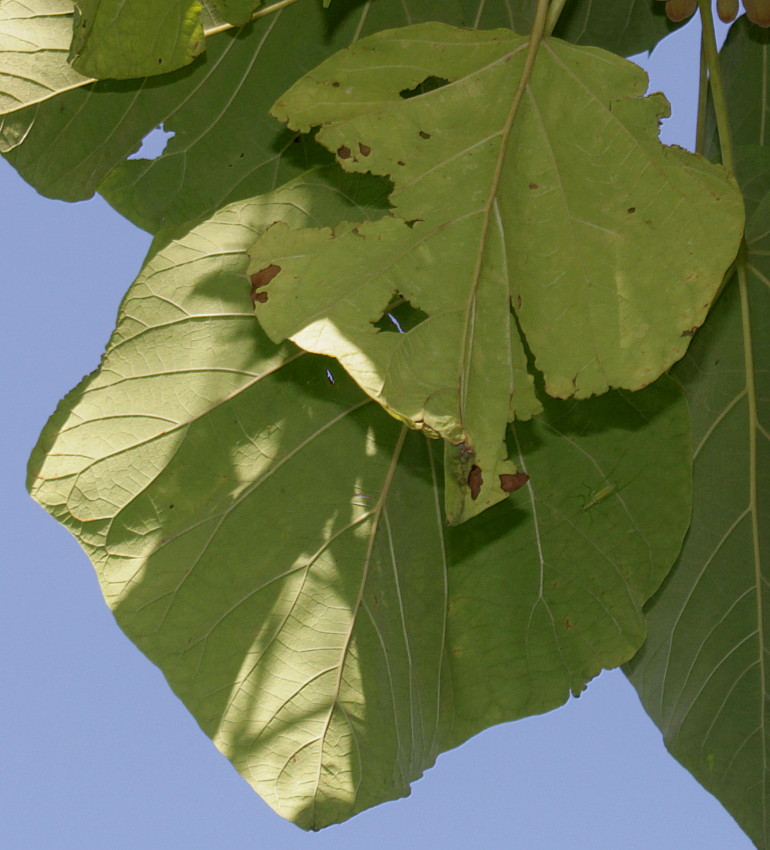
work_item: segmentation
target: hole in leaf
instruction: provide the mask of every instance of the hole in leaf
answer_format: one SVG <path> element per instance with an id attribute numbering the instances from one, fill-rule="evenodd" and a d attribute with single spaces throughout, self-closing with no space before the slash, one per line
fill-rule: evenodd
<path id="1" fill-rule="evenodd" d="M 401 98 L 406 99 L 426 94 L 448 85 L 450 81 L 444 78 L 434 76 L 430 76 L 411 89 L 405 89 L 399 92 Z"/>
<path id="2" fill-rule="evenodd" d="M 428 318 L 428 314 L 418 308 L 411 305 L 409 301 L 405 299 L 396 292 L 392 301 L 379 321 L 371 323 L 381 332 L 394 333 L 406 333 L 414 329 Z"/>
<path id="3" fill-rule="evenodd" d="M 151 160 L 159 158 L 163 153 L 168 143 L 176 134 L 172 131 L 165 131 L 163 123 L 149 132 L 143 139 L 138 150 L 127 157 L 130 160 L 138 159 Z"/>

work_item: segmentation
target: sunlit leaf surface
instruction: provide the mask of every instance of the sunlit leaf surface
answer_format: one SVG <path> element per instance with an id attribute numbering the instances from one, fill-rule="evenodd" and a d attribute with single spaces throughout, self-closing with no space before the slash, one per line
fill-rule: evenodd
<path id="1" fill-rule="evenodd" d="M 644 638 L 643 603 L 658 586 L 680 546 L 689 515 L 689 425 L 677 386 L 665 379 L 638 393 L 612 393 L 584 402 L 547 400 L 543 418 L 513 427 L 508 448 L 530 481 L 477 520 L 449 530 L 443 520 L 440 444 L 400 425 L 363 394 L 333 361 L 269 342 L 253 318 L 245 248 L 277 217 L 293 225 L 322 224 L 351 212 L 378 214 L 355 174 L 340 182 L 315 171 L 271 195 L 232 205 L 188 232 L 164 236 L 122 305 L 119 322 L 100 367 L 59 405 L 31 458 L 29 483 L 34 496 L 76 535 L 94 563 L 106 599 L 126 633 L 162 670 L 204 731 L 270 805 L 305 828 L 318 828 L 405 793 L 438 754 L 488 726 L 558 706 L 602 669 L 630 659 Z M 302 193 L 322 201 L 309 216 L 295 202 Z"/>
<path id="2" fill-rule="evenodd" d="M 72 0 L 7 0 L 0 4 L 0 152 L 4 153 L 23 140 L 33 120 L 32 110 L 28 110 L 22 115 L 17 114 L 26 107 L 41 103 L 51 97 L 89 83 L 90 79 L 75 71 L 66 61 L 72 34 Z M 8 116 L 15 112 L 13 119 Z"/>
<path id="3" fill-rule="evenodd" d="M 521 331 L 551 396 L 584 398 L 617 386 L 636 390 L 647 385 L 680 358 L 705 314 L 737 247 L 744 219 L 740 194 L 721 168 L 678 148 L 665 148 L 657 140 L 658 120 L 668 107 L 660 94 L 645 98 L 646 76 L 637 66 L 603 51 L 547 40 L 539 50 L 531 81 L 521 88 L 528 41 L 504 30 L 475 33 L 438 24 L 428 24 L 376 34 L 335 55 L 292 87 L 272 110 L 295 131 L 321 126 L 316 137 L 346 169 L 388 176 L 394 183 L 391 213 L 377 222 L 295 231 L 279 223 L 252 249 L 251 270 L 261 293 L 255 314 L 273 340 L 291 339 L 306 350 L 336 357 L 361 387 L 396 416 L 455 445 L 468 456 L 458 475 L 447 478 L 447 511 L 450 522 L 463 522 L 506 496 L 500 477 L 515 473 L 503 445 L 506 424 L 515 415 L 524 420 L 538 410 L 532 387 L 523 376 L 526 357 Z M 376 323 L 391 305 L 406 300 L 425 320 L 404 334 L 383 333 Z"/>

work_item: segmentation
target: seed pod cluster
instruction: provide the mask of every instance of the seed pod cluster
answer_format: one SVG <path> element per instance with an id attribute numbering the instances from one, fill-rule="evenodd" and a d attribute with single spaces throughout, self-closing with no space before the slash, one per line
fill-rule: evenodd
<path id="1" fill-rule="evenodd" d="M 770 27 L 770 0 L 742 0 L 748 19 L 759 26 Z M 697 0 L 661 0 L 666 3 L 665 11 L 671 21 L 680 22 L 691 16 L 697 10 Z M 717 12 L 721 20 L 726 23 L 732 22 L 737 17 L 739 10 L 739 0 L 717 0 Z"/>

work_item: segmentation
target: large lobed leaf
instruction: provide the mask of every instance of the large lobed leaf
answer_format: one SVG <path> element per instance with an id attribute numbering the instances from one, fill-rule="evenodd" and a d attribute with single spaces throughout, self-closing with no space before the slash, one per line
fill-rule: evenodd
<path id="1" fill-rule="evenodd" d="M 662 732 L 668 749 L 709 790 L 716 795 L 760 848 L 770 847 L 770 595 L 770 272 L 770 137 L 767 130 L 770 45 L 767 32 L 740 18 L 732 28 L 721 54 L 734 140 L 738 143 L 737 168 L 746 203 L 746 291 L 742 299 L 738 279 L 730 281 L 675 373 L 683 382 L 692 413 L 695 446 L 693 522 L 672 575 L 646 611 L 650 633 L 646 644 L 626 670 L 645 707 Z M 718 152 L 712 116 L 711 149 Z"/>
<path id="2" fill-rule="evenodd" d="M 721 168 L 678 148 L 664 148 L 657 140 L 658 119 L 668 108 L 662 96 L 643 97 L 647 76 L 636 66 L 603 51 L 548 40 L 541 45 L 531 80 L 521 80 L 529 41 L 504 30 L 475 33 L 438 24 L 425 24 L 376 34 L 335 55 L 294 85 L 275 105 L 273 112 L 298 132 L 320 125 L 316 139 L 336 154 L 345 169 L 389 176 L 394 184 L 391 213 L 377 222 L 296 231 L 278 223 L 251 249 L 258 318 L 273 340 L 291 339 L 306 350 L 336 357 L 366 393 L 408 424 L 447 439 L 466 459 L 447 480 L 447 519 L 459 523 L 506 497 L 505 479 L 515 472 L 502 444 L 507 421 L 537 413 L 521 332 L 552 396 L 584 398 L 617 386 L 636 390 L 654 380 L 684 353 L 694 329 L 700 326 L 740 240 L 744 218 L 740 193 Z M 425 320 L 404 334 L 382 333 L 374 324 L 398 298 L 425 313 Z M 427 79 L 449 82 L 417 96 L 404 97 Z"/>
<path id="3" fill-rule="evenodd" d="M 158 666 L 215 744 L 276 810 L 305 828 L 317 828 L 404 793 L 439 754 L 489 725 L 555 707 L 601 670 L 631 658 L 645 636 L 641 606 L 661 581 L 677 551 L 689 517 L 689 425 L 677 386 L 665 379 L 638 393 L 613 393 L 584 402 L 549 400 L 539 422 L 517 423 L 510 434 L 510 451 L 531 476 L 528 485 L 472 523 L 447 530 L 440 505 L 441 460 L 433 443 L 385 414 L 329 361 L 270 343 L 255 324 L 249 298 L 246 248 L 274 219 L 320 225 L 371 204 L 355 176 L 330 183 L 324 172 L 312 172 L 273 194 L 230 206 L 186 233 L 164 235 L 121 307 L 119 323 L 100 367 L 59 405 L 31 458 L 29 484 L 34 497 L 73 532 L 93 560 L 104 593 L 122 628 Z M 310 216 L 296 204 L 299 197 L 321 198 Z"/>
<path id="4" fill-rule="evenodd" d="M 0 126 L 0 151 L 15 149 L 9 160 L 41 194 L 66 200 L 87 199 L 98 189 L 124 216 L 152 232 L 169 225 L 209 215 L 224 204 L 271 190 L 318 160 L 320 149 L 293 143 L 266 114 L 273 101 L 299 77 L 335 51 L 360 37 L 384 28 L 431 20 L 472 27 L 510 26 L 526 32 L 533 7 L 529 0 L 505 2 L 437 0 L 404 3 L 399 0 L 336 0 L 328 11 L 307 0 L 268 16 L 236 34 L 230 33 L 208 39 L 205 58 L 151 80 L 92 82 L 67 64 L 72 24 L 73 0 L 8 0 L 0 5 L 0 74 L 0 115 L 8 111 Z M 558 33 L 566 39 L 599 45 L 622 53 L 651 48 L 667 31 L 666 18 L 638 1 L 620 6 L 615 0 L 570 0 Z M 175 136 L 156 159 L 129 159 L 146 135 L 161 124 Z M 219 2 L 219 12 L 236 23 L 248 4 Z M 627 44 L 629 34 L 644 39 Z"/>

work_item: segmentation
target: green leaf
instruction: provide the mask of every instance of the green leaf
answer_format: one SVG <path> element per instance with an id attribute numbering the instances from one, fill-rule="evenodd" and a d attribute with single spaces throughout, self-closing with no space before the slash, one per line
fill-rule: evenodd
<path id="1" fill-rule="evenodd" d="M 658 119 L 668 108 L 662 96 L 643 97 L 647 76 L 636 66 L 605 52 L 549 40 L 540 48 L 531 81 L 521 81 L 528 41 L 504 30 L 475 33 L 438 24 L 426 24 L 376 34 L 335 55 L 297 83 L 275 104 L 274 113 L 297 131 L 320 126 L 316 139 L 336 154 L 345 169 L 388 176 L 394 183 L 391 214 L 377 222 L 295 232 L 278 224 L 253 248 L 250 270 L 265 287 L 256 313 L 273 340 L 291 339 L 306 350 L 336 357 L 366 393 L 408 424 L 444 438 L 467 455 L 466 468 L 448 476 L 447 520 L 463 522 L 506 496 L 499 477 L 515 472 L 502 444 L 507 421 L 537 413 L 517 322 L 553 397 L 587 397 L 617 386 L 637 390 L 653 381 L 685 352 L 693 327 L 700 325 L 737 247 L 744 223 L 741 196 L 723 170 L 679 148 L 664 148 L 657 140 Z M 402 298 L 425 314 L 425 321 L 403 335 L 378 332 L 374 324 L 393 300 Z M 451 82 L 415 97 L 403 96 L 429 79 Z"/>
<path id="2" fill-rule="evenodd" d="M 127 79 L 162 74 L 187 65 L 206 48 L 201 17 L 201 3 L 197 0 L 153 0 L 152 4 L 144 0 L 76 0 L 72 41 L 69 59 L 74 69 L 83 75 L 100 79 Z"/>
<path id="3" fill-rule="evenodd" d="M 31 458 L 29 483 L 34 496 L 75 534 L 92 559 L 107 601 L 124 631 L 161 669 L 208 736 L 276 810 L 305 828 L 319 828 L 401 794 L 444 751 L 491 724 L 556 707 L 602 669 L 629 659 L 645 636 L 641 605 L 658 585 L 679 548 L 689 514 L 689 425 L 680 392 L 667 378 L 638 393 L 613 393 L 583 402 L 548 401 L 542 421 L 516 424 L 510 436 L 511 450 L 531 477 L 527 485 L 473 523 L 447 530 L 440 505 L 441 459 L 433 442 L 393 421 L 329 361 L 270 343 L 253 320 L 245 248 L 274 219 L 323 224 L 362 204 L 358 176 L 330 183 L 320 170 L 268 196 L 230 206 L 187 232 L 162 236 L 122 305 L 119 322 L 100 367 L 59 405 Z M 309 221 L 296 199 L 325 196 Z"/>
<path id="4" fill-rule="evenodd" d="M 327 13 L 313 2 L 295 4 L 248 25 L 239 33 L 228 33 L 209 39 L 205 60 L 155 80 L 97 82 L 8 117 L 7 132 L 24 139 L 7 157 L 22 176 L 42 194 L 66 200 L 87 199 L 98 189 L 117 210 L 139 226 L 151 231 L 210 215 L 225 204 L 267 192 L 314 166 L 331 160 L 317 144 L 298 142 L 266 114 L 272 102 L 301 75 L 361 34 L 431 16 L 462 24 L 462 15 L 453 1 L 423 0 L 418 4 L 381 0 L 360 7 L 356 0 L 338 0 Z M 126 159 L 138 149 L 143 138 L 160 124 L 174 136 L 157 159 Z"/>
<path id="5" fill-rule="evenodd" d="M 681 25 L 672 23 L 666 16 L 663 4 L 646 0 L 567 0 L 554 32 L 555 36 L 575 44 L 600 47 L 622 56 L 628 56 L 650 50 L 661 40 Z M 484 28 L 507 26 L 521 33 L 527 33 L 531 31 L 538 0 L 515 0 L 508 3 L 481 3 L 478 7 L 477 27 Z"/>
<path id="6" fill-rule="evenodd" d="M 680 558 L 669 579 L 647 611 L 649 638 L 626 670 L 645 707 L 663 733 L 668 749 L 708 790 L 715 794 L 759 847 L 770 847 L 770 690 L 768 592 L 770 581 L 770 256 L 770 147 L 748 147 L 737 149 L 738 172 L 747 202 L 747 299 L 742 303 L 738 281 L 731 280 L 675 373 L 683 381 L 691 409 L 695 447 L 693 520 Z"/>
<path id="7" fill-rule="evenodd" d="M 23 3 L 15 0 L 0 3 L 0 152 L 6 152 L 23 140 L 32 122 L 33 110 L 26 110 L 25 120 L 19 121 L 17 114 L 12 121 L 7 116 L 44 101 L 53 96 L 88 83 L 90 79 L 81 75 L 67 64 L 66 58 L 71 38 L 71 21 L 72 3 L 65 0 L 27 0 Z"/>

